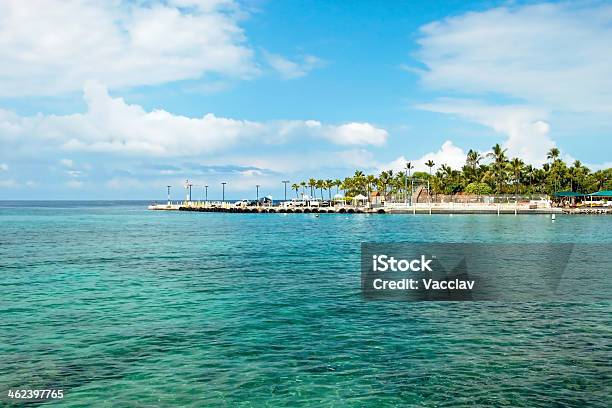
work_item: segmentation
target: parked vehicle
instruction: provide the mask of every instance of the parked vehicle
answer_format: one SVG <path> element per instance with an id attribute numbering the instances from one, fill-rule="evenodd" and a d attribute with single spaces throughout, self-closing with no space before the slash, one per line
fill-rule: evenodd
<path id="1" fill-rule="evenodd" d="M 287 201 L 287 206 L 298 207 L 302 207 L 307 205 L 306 201 L 299 199 L 295 198 L 288 202 Z"/>

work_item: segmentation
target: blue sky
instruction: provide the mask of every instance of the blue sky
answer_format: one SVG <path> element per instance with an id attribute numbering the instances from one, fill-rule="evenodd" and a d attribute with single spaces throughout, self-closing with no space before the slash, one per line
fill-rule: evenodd
<path id="1" fill-rule="evenodd" d="M 560 147 L 566 160 L 578 159 L 594 168 L 610 167 L 612 116 L 612 54 L 612 5 L 605 2 L 550 3 L 483 1 L 376 2 L 181 0 L 159 2 L 48 2 L 48 6 L 34 8 L 21 1 L 2 2 L 0 12 L 0 98 L 0 199 L 163 199 L 166 184 L 173 185 L 176 199 L 187 177 L 199 188 L 208 183 L 210 198 L 220 196 L 220 181 L 227 181 L 229 198 L 253 197 L 257 183 L 263 193 L 282 199 L 282 179 L 341 178 L 358 169 L 370 172 L 401 168 L 408 159 L 420 169 L 426 160 L 459 167 L 470 147 L 485 153 L 494 143 L 502 143 L 511 155 L 541 165 L 549 148 Z"/>

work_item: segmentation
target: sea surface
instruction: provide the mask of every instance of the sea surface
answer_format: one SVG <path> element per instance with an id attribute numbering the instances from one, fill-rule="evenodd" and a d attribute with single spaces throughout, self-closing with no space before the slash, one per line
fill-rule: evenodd
<path id="1" fill-rule="evenodd" d="M 360 242 L 578 243 L 612 243 L 612 217 L 608 216 L 550 216 L 528 215 L 440 215 L 238 214 L 146 211 L 146 202 L 11 202 L 0 202 L 0 406 L 19 405 L 5 396 L 9 389 L 63 389 L 64 399 L 44 401 L 44 406 L 79 407 L 223 406 L 322 407 L 452 407 L 471 406 L 546 407 L 609 407 L 612 384 L 612 302 L 415 302 L 363 301 L 360 291 Z"/>

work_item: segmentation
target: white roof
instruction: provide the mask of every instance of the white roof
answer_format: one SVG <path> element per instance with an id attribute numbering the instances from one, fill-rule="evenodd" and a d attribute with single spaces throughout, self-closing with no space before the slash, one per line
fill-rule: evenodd
<path id="1" fill-rule="evenodd" d="M 356 200 L 363 200 L 367 199 L 367 197 L 361 194 L 358 195 L 353 198 Z"/>

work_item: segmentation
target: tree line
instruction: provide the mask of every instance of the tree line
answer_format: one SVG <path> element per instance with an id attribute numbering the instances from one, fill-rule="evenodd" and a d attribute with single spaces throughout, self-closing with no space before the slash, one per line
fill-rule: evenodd
<path id="1" fill-rule="evenodd" d="M 465 163 L 459 171 L 441 163 L 434 173 L 433 169 L 438 163 L 429 160 L 423 164 L 429 168 L 428 172 L 412 172 L 413 164 L 408 161 L 405 171 L 397 172 L 391 170 L 383 171 L 377 176 L 357 170 L 354 175 L 343 179 L 312 179 L 292 184 L 292 188 L 299 199 L 299 193 L 331 200 L 333 189 L 337 195 L 341 189 L 346 197 L 353 197 L 359 194 L 368 196 L 376 190 L 385 199 L 405 195 L 416 185 L 429 186 L 431 194 L 445 194 L 449 195 L 462 193 L 479 195 L 502 194 L 522 195 L 541 194 L 552 194 L 559 191 L 569 191 L 581 193 L 589 193 L 601 190 L 612 190 L 612 168 L 592 172 L 577 159 L 570 166 L 561 159 L 561 151 L 557 148 L 552 148 L 548 153 L 546 163 L 539 168 L 527 164 L 518 157 L 507 158 L 507 150 L 496 144 L 490 153 L 483 155 L 475 150 L 468 150 Z"/>

